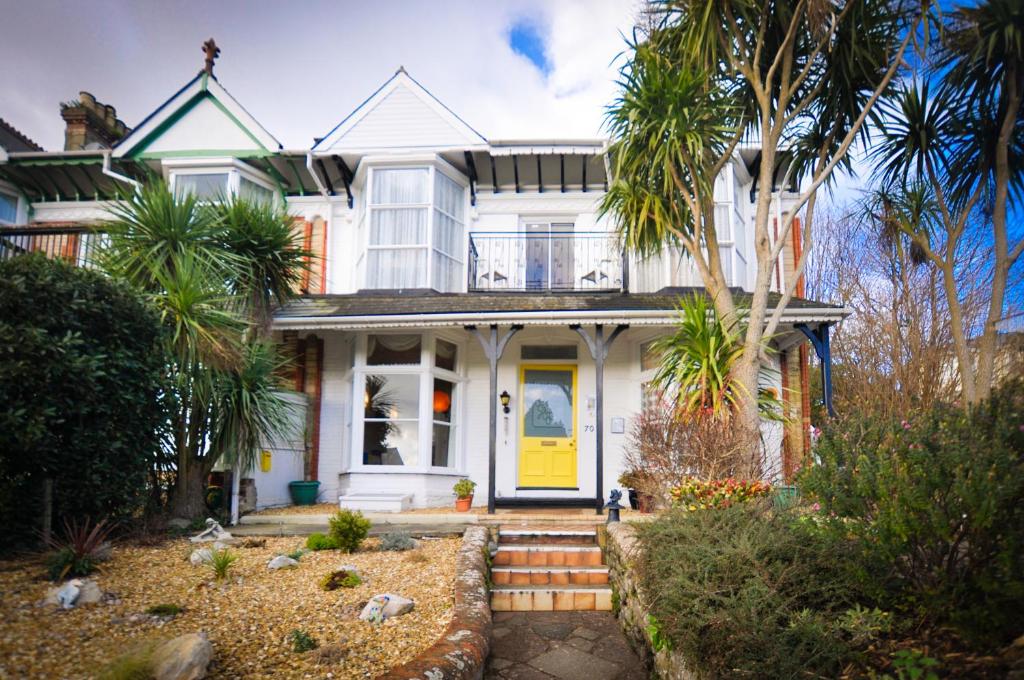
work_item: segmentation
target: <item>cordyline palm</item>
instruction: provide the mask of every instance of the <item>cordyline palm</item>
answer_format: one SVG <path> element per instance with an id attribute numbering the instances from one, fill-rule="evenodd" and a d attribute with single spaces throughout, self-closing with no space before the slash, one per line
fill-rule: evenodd
<path id="1" fill-rule="evenodd" d="M 175 513 L 188 518 L 202 513 L 206 477 L 220 457 L 250 465 L 261 441 L 285 433 L 282 415 L 290 406 L 275 389 L 273 349 L 262 344 L 252 322 L 269 314 L 268 305 L 288 298 L 303 253 L 280 235 L 287 223 L 279 209 L 238 200 L 225 205 L 200 203 L 191 195 L 176 196 L 161 182 L 146 187 L 113 209 L 114 219 L 107 226 L 111 238 L 101 260 L 113 275 L 123 277 L 153 297 L 166 326 L 168 369 L 175 379 L 175 411 L 171 425 L 176 466 L 172 504 Z"/>
<path id="2" fill-rule="evenodd" d="M 690 295 L 680 299 L 677 306 L 678 320 L 673 332 L 656 341 L 651 349 L 661 358 L 652 383 L 665 394 L 673 395 L 681 413 L 689 417 L 730 417 L 744 394 L 745 387 L 734 379 L 733 368 L 743 352 L 741 339 L 742 321 L 730 324 L 720 319 L 709 305 L 706 296 Z M 761 415 L 771 419 L 779 419 L 782 415 L 779 401 L 768 394 L 766 390 L 759 389 L 757 397 Z M 771 380 L 771 371 L 762 367 L 761 377 L 764 384 Z"/>
<path id="3" fill-rule="evenodd" d="M 773 335 L 794 292 L 810 252 L 815 192 L 845 160 L 851 143 L 867 134 L 863 123 L 876 100 L 887 93 L 922 17 L 921 2 L 882 0 L 766 0 L 668 0 L 654 4 L 655 25 L 628 45 L 629 61 L 621 68 L 620 94 L 607 111 L 607 126 L 614 139 L 609 151 L 614 176 L 601 210 L 616 220 L 626 247 L 645 257 L 665 246 L 680 248 L 692 259 L 719 317 L 731 324 L 737 321 L 737 307 L 720 257 L 714 214 L 714 183 L 742 143 L 759 146 L 753 238 L 756 272 L 740 354 L 731 371 L 743 391 L 738 409 L 749 429 L 757 427 L 756 391 L 767 339 Z M 806 247 L 779 301 L 769 310 L 769 294 L 773 272 L 798 210 L 807 206 L 801 237 Z M 811 180 L 778 226 L 777 238 L 771 233 L 772 186 L 795 183 L 804 174 Z"/>

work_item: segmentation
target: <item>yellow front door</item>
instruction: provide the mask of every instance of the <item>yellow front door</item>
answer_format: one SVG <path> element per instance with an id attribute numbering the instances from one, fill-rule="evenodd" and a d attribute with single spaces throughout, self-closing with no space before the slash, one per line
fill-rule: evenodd
<path id="1" fill-rule="evenodd" d="M 576 404 L 576 366 L 533 365 L 520 367 L 520 429 L 518 488 L 556 488 L 569 489 L 577 487 Z"/>

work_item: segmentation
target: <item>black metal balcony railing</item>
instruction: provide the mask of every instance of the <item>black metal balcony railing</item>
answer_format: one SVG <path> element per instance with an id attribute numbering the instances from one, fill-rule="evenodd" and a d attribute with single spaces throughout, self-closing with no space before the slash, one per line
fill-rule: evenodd
<path id="1" fill-rule="evenodd" d="M 469 239 L 468 287 L 470 291 L 587 291 L 624 290 L 628 288 L 628 270 L 622 250 L 614 235 L 603 232 L 557 232 L 545 233 L 471 232 Z"/>
<path id="2" fill-rule="evenodd" d="M 97 252 L 106 237 L 103 233 L 84 227 L 0 227 L 0 261 L 29 253 L 42 252 L 48 257 L 63 259 L 77 266 L 91 267 L 95 265 Z"/>

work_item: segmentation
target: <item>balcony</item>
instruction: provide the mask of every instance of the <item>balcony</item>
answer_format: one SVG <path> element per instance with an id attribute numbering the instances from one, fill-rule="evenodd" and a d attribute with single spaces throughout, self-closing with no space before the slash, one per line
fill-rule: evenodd
<path id="1" fill-rule="evenodd" d="M 620 246 L 615 235 L 604 232 L 551 232 L 540 233 L 472 232 L 469 239 L 468 289 L 472 292 L 507 291 L 544 292 L 572 292 L 624 290 L 628 289 L 628 269 Z"/>
<path id="2" fill-rule="evenodd" d="M 6 260 L 20 255 L 41 252 L 50 258 L 60 258 L 76 266 L 93 267 L 96 255 L 105 238 L 104 234 L 88 228 L 80 227 L 0 227 L 0 260 Z"/>

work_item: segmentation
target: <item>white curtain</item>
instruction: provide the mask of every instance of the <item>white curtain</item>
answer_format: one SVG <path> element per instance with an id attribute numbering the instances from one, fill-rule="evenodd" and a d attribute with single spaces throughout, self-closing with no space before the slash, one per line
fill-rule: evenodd
<path id="1" fill-rule="evenodd" d="M 434 190 L 434 219 L 432 244 L 435 251 L 433 255 L 433 276 L 432 287 L 440 291 L 454 291 L 460 289 L 461 264 L 464 246 L 464 188 L 440 172 L 436 172 Z"/>
<path id="2" fill-rule="evenodd" d="M 421 246 L 417 248 L 374 248 L 369 251 L 367 262 L 367 286 L 372 289 L 425 288 L 428 207 L 372 207 L 380 205 L 390 206 L 423 204 L 428 202 L 429 169 L 381 169 L 373 172 L 369 237 L 370 246 Z"/>

